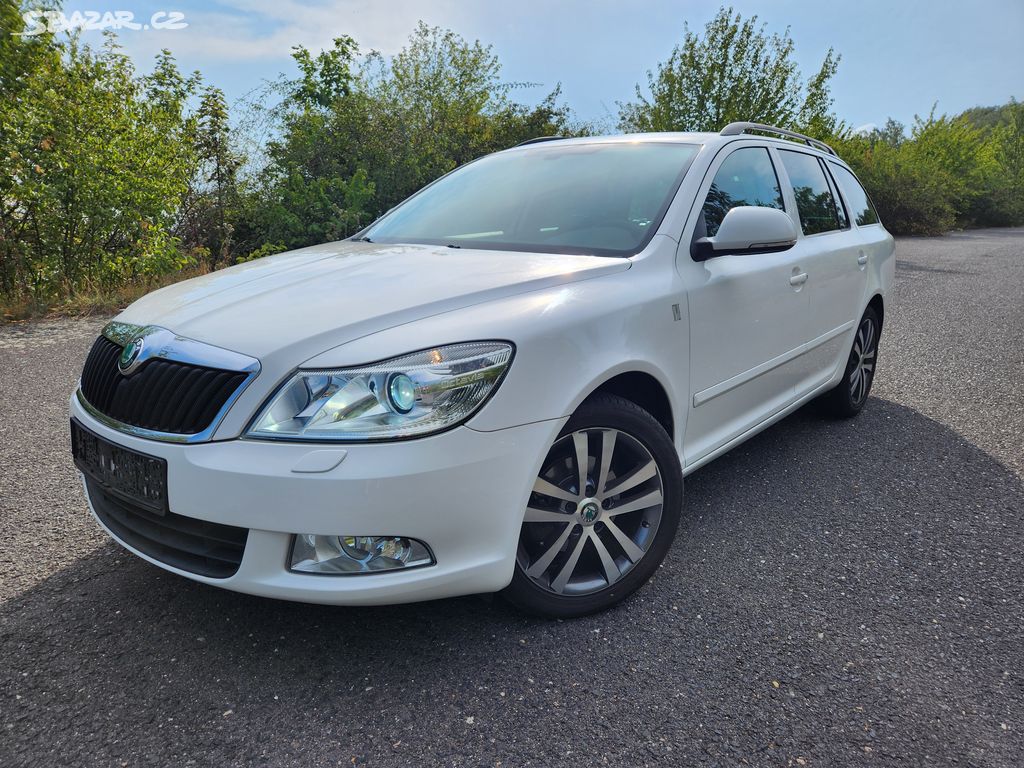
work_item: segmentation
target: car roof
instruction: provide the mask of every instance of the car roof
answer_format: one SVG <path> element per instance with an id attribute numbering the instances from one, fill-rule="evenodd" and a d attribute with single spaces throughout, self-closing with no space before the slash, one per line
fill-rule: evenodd
<path id="1" fill-rule="evenodd" d="M 647 132 L 620 134 L 576 137 L 572 138 L 549 137 L 541 137 L 524 142 L 510 149 L 520 149 L 541 146 L 559 146 L 585 144 L 605 144 L 647 142 L 686 143 L 709 143 L 717 138 L 723 138 L 718 133 L 704 132 Z"/>
<path id="2" fill-rule="evenodd" d="M 738 141 L 748 141 L 769 142 L 780 148 L 795 149 L 819 156 L 846 166 L 845 162 L 838 155 L 827 152 L 801 141 L 750 133 L 724 135 L 714 132 L 645 132 L 634 133 L 566 138 L 540 137 L 515 146 L 506 151 L 526 151 L 537 148 L 591 144 L 613 144 L 647 142 L 698 144 L 716 147 Z"/>

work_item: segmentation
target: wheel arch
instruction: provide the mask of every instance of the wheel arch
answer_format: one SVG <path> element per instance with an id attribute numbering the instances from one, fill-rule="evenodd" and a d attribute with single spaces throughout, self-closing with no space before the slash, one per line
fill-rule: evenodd
<path id="1" fill-rule="evenodd" d="M 613 394 L 632 402 L 649 413 L 664 427 L 670 438 L 675 442 L 676 434 L 675 430 L 676 422 L 672 401 L 667 388 L 660 379 L 648 371 L 633 369 L 614 373 L 592 388 L 580 401 L 576 407 L 600 394 Z"/>
<path id="2" fill-rule="evenodd" d="M 879 318 L 880 326 L 884 327 L 884 319 L 885 315 L 884 308 L 884 300 L 881 293 L 875 293 L 869 301 L 867 307 L 874 309 Z"/>

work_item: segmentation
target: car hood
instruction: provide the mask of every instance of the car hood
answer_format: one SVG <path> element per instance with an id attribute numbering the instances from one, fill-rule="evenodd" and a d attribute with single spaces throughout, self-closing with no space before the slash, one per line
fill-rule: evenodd
<path id="1" fill-rule="evenodd" d="M 117 320 L 142 325 L 159 325 L 181 335 L 263 359 L 287 351 L 293 365 L 327 349 L 365 335 L 436 314 L 516 294 L 629 269 L 628 259 L 455 248 L 419 245 L 388 245 L 343 241 L 296 250 L 246 263 L 160 289 L 133 303 Z M 472 329 L 466 329 L 466 340 L 473 338 Z"/>

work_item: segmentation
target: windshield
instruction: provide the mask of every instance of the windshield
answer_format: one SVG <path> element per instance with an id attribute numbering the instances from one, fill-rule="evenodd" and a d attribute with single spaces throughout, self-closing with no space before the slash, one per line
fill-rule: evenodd
<path id="1" fill-rule="evenodd" d="M 533 147 L 527 150 L 497 153 L 465 165 L 420 191 L 357 236 L 374 242 L 438 244 L 458 247 L 621 256 L 633 255 L 643 248 L 655 232 L 698 147 L 679 143 L 638 142 L 634 143 L 599 143 Z"/>

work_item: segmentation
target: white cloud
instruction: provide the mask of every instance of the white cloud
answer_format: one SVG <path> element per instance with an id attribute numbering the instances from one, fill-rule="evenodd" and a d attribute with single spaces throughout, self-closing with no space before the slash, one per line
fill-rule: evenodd
<path id="1" fill-rule="evenodd" d="M 878 126 L 874 123 L 869 122 L 853 129 L 853 134 L 858 135 L 867 135 L 876 130 Z"/>
<path id="2" fill-rule="evenodd" d="M 328 49 L 335 37 L 346 34 L 355 38 L 364 54 L 373 48 L 389 55 L 400 49 L 419 19 L 433 25 L 457 27 L 459 20 L 476 9 L 454 0 L 443 0 L 427 3 L 410 0 L 391 0 L 384 2 L 369 0 L 329 0 L 317 3 L 306 3 L 295 0 L 222 0 L 219 6 L 222 10 L 185 10 L 188 28 L 174 31 L 123 32 L 119 38 L 126 51 L 138 60 L 149 59 L 162 48 L 169 48 L 176 56 L 197 62 L 253 62 L 288 58 L 293 46 L 301 45 L 312 50 Z"/>

